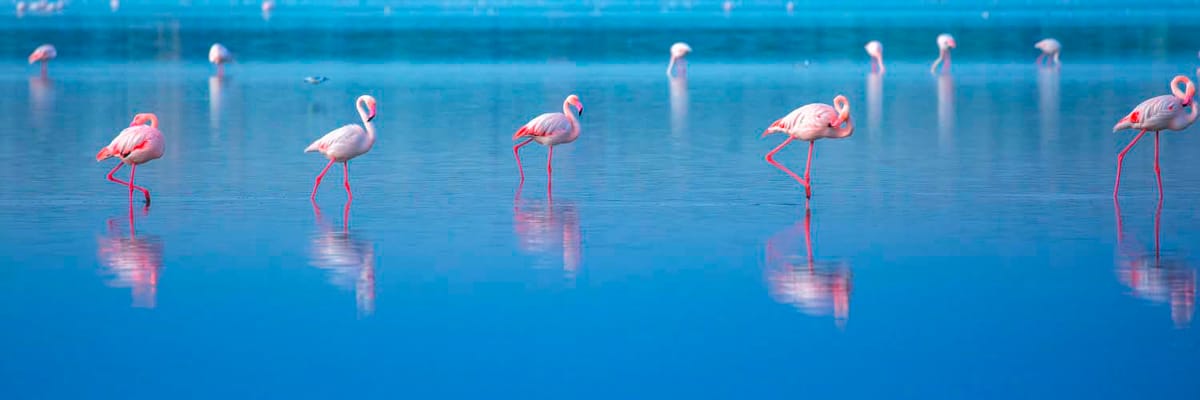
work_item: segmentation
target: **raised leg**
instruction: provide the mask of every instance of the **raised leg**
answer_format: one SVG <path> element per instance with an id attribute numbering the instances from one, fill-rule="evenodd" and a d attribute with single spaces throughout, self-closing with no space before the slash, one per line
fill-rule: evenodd
<path id="1" fill-rule="evenodd" d="M 1161 132 L 1155 131 L 1155 140 L 1154 163 L 1154 168 L 1156 175 L 1159 193 L 1159 199 L 1163 199 L 1163 190 L 1161 172 L 1159 161 L 1159 133 Z"/>
<path id="2" fill-rule="evenodd" d="M 1123 160 L 1126 154 L 1140 139 L 1146 132 L 1145 128 L 1119 153 L 1118 158 L 1116 180 L 1113 192 L 1114 199 L 1118 196 Z"/>
<path id="3" fill-rule="evenodd" d="M 316 178 L 315 183 L 310 196 L 310 200 L 314 200 L 318 188 L 324 176 L 330 167 L 334 164 L 334 160 L 330 160 L 329 162 L 319 174 Z"/>
<path id="4" fill-rule="evenodd" d="M 520 173 L 521 181 L 522 182 L 524 181 L 523 166 L 522 168 L 520 157 L 519 159 L 519 154 L 518 149 L 530 143 L 534 139 L 530 138 L 514 146 L 513 149 L 514 156 Z"/>
<path id="5" fill-rule="evenodd" d="M 814 151 L 815 141 L 810 141 L 810 146 L 807 158 L 806 165 L 804 180 L 809 184 L 805 186 L 806 192 L 806 198 L 811 198 L 811 177 L 810 177 L 812 157 Z"/>
<path id="6" fill-rule="evenodd" d="M 344 179 L 344 186 L 348 196 L 347 204 L 354 199 L 353 198 L 349 182 L 348 165 L 348 161 L 344 162 L 343 161 Z"/>
<path id="7" fill-rule="evenodd" d="M 789 136 L 788 139 L 771 151 L 767 153 L 765 159 L 768 163 L 785 172 L 799 183 L 806 188 L 806 194 L 809 186 L 809 183 L 784 166 L 775 161 L 773 157 L 779 151 L 789 144 L 794 138 Z"/>

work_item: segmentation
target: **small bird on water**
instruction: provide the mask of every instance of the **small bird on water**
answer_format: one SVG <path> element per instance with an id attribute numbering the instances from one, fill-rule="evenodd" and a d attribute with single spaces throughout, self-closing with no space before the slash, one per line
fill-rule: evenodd
<path id="1" fill-rule="evenodd" d="M 322 83 L 329 80 L 329 78 L 321 76 L 310 76 L 303 79 L 307 83 L 315 85 Z"/>

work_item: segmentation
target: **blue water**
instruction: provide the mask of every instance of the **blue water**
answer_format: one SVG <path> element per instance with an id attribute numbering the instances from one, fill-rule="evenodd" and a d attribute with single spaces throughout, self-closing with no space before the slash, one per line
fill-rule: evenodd
<path id="1" fill-rule="evenodd" d="M 696 51 L 687 81 L 663 77 L 667 43 L 635 56 L 573 58 L 527 33 L 514 48 L 548 48 L 544 54 L 453 62 L 441 57 L 336 57 L 344 39 L 241 38 L 226 79 L 215 79 L 203 56 L 208 38 L 187 28 L 160 35 L 151 50 L 187 49 L 169 58 L 142 54 L 127 61 L 69 49 L 71 30 L 45 32 L 61 49 L 47 79 L 40 79 L 14 43 L 0 67 L 0 182 L 0 392 L 7 398 L 421 397 L 612 398 L 1197 398 L 1200 339 L 1193 321 L 1200 220 L 1200 170 L 1192 157 L 1200 142 L 1194 132 L 1162 134 L 1161 158 L 1166 198 L 1158 208 L 1151 137 L 1127 157 L 1119 213 L 1111 198 L 1115 156 L 1134 132 L 1111 133 L 1112 124 L 1144 98 L 1164 93 L 1172 75 L 1195 71 L 1194 49 L 1159 41 L 1123 50 L 1152 58 L 1105 56 L 1102 41 L 1057 71 L 1033 68 L 1034 51 L 1008 50 L 1006 41 L 984 44 L 1014 56 L 1002 63 L 965 49 L 950 76 L 930 76 L 932 38 L 897 38 L 926 45 L 891 63 L 885 77 L 869 75 L 857 43 L 843 54 L 780 56 L 777 34 L 749 32 L 733 57 Z M 850 139 L 818 141 L 813 166 L 814 196 L 806 208 L 801 187 L 762 158 L 782 137 L 759 137 L 768 124 L 806 102 L 829 102 L 839 93 L 849 97 L 857 129 Z M 347 206 L 338 166 L 331 170 L 313 208 L 307 195 L 324 159 L 300 150 L 327 131 L 358 120 L 352 100 L 365 92 L 378 98 L 379 141 L 370 153 L 350 163 L 354 202 Z M 166 156 L 137 169 L 137 182 L 154 193 L 153 207 L 130 206 L 127 191 L 103 178 L 113 164 L 92 158 L 138 112 L 157 112 L 167 143 Z M 571 92 L 585 104 L 580 140 L 555 151 L 553 187 L 547 188 L 544 149 L 533 145 L 521 150 L 528 180 L 520 187 L 509 139 L 518 126 L 539 113 L 556 111 Z M 312 59 L 264 56 L 283 43 L 318 52 Z M 806 146 L 794 143 L 777 160 L 801 173 Z M 623 47 L 575 41 L 617 55 Z M 309 74 L 332 78 L 319 86 L 302 83 Z M 140 35 L 112 27 L 111 35 Z"/>

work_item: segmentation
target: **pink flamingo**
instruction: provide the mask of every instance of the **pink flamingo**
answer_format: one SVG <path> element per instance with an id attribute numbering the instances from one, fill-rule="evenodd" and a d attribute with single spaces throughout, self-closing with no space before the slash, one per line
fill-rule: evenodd
<path id="1" fill-rule="evenodd" d="M 680 74 L 682 76 L 686 76 L 687 70 L 687 62 L 685 57 L 692 51 L 689 45 L 683 42 L 677 42 L 671 46 L 670 50 L 671 58 L 666 72 L 668 77 L 673 77 L 675 74 L 675 68 L 678 60 Z"/>
<path id="2" fill-rule="evenodd" d="M 322 179 L 330 167 L 336 162 L 342 162 L 344 171 L 344 184 L 348 197 L 348 201 L 352 201 L 353 197 L 349 183 L 348 166 L 348 161 L 369 151 L 372 147 L 376 138 L 376 132 L 372 121 L 376 114 L 376 99 L 368 95 L 362 95 L 355 100 L 355 107 L 363 122 L 362 126 L 349 124 L 328 133 L 308 146 L 305 150 L 306 153 L 315 151 L 319 152 L 330 160 L 318 176 L 309 199 L 315 201 L 315 196 Z"/>
<path id="3" fill-rule="evenodd" d="M 529 121 L 516 132 L 512 139 L 517 140 L 526 136 L 530 137 L 512 148 L 519 169 L 522 183 L 524 179 L 523 169 L 519 156 L 519 149 L 533 141 L 550 148 L 547 163 L 547 170 L 548 178 L 552 178 L 552 159 L 554 146 L 573 142 L 580 136 L 579 122 L 570 107 L 574 106 L 578 111 L 580 117 L 583 112 L 583 106 L 576 94 L 571 94 L 563 101 L 563 113 L 548 113 L 542 114 Z"/>
<path id="4" fill-rule="evenodd" d="M 233 60 L 232 55 L 226 47 L 219 43 L 214 43 L 210 48 L 208 58 L 211 63 L 217 65 L 217 77 L 223 77 L 223 65 Z"/>
<path id="5" fill-rule="evenodd" d="M 1055 39 L 1051 38 L 1047 38 L 1036 43 L 1034 47 L 1044 53 L 1039 55 L 1034 64 L 1040 64 L 1050 65 L 1052 63 L 1057 66 L 1061 64 L 1059 58 L 1061 50 L 1061 43 Z"/>
<path id="6" fill-rule="evenodd" d="M 845 138 L 851 136 L 854 129 L 854 125 L 850 118 L 850 105 L 846 97 L 839 94 L 834 99 L 834 106 L 818 103 L 809 104 L 798 108 L 772 124 L 763 133 L 763 137 L 773 133 L 788 133 L 788 138 L 781 144 L 768 153 L 765 158 L 767 162 L 782 170 L 806 188 L 806 198 L 811 198 L 810 174 L 813 151 L 816 140 L 824 138 L 835 139 Z M 806 166 L 805 175 L 803 179 L 773 159 L 775 154 L 796 139 L 810 142 Z"/>
<path id="7" fill-rule="evenodd" d="M 883 47 L 881 42 L 873 40 L 867 43 L 864 47 L 868 55 L 872 58 L 871 63 L 872 72 L 883 73 L 885 69 L 883 62 Z"/>
<path id="8" fill-rule="evenodd" d="M 1164 95 L 1151 98 L 1136 106 L 1132 112 L 1118 121 L 1113 128 L 1113 133 L 1127 129 L 1140 129 L 1139 134 L 1118 154 L 1116 180 L 1113 192 L 1114 199 L 1118 196 L 1123 160 L 1126 154 L 1140 139 L 1148 131 L 1155 131 L 1155 152 L 1154 163 L 1160 198 L 1163 194 L 1161 173 L 1159 163 L 1159 133 L 1163 130 L 1170 130 L 1179 131 L 1187 128 L 1196 121 L 1198 114 L 1197 107 L 1193 106 L 1190 112 L 1185 114 L 1183 108 L 1192 106 L 1195 89 L 1193 82 L 1186 76 L 1180 75 L 1173 78 L 1170 84 L 1172 95 Z M 1177 88 L 1181 82 L 1185 85 L 1184 91 Z"/>
<path id="9" fill-rule="evenodd" d="M 134 178 L 137 166 L 161 157 L 164 152 L 164 139 L 158 128 L 158 120 L 155 114 L 151 113 L 136 114 L 129 127 L 121 131 L 111 143 L 100 150 L 95 157 L 98 162 L 111 157 L 116 157 L 122 161 L 108 173 L 107 180 L 128 186 L 129 190 L 130 201 L 132 202 L 134 189 L 143 192 L 146 205 L 150 204 L 151 198 L 150 193 L 146 188 L 134 185 Z M 131 165 L 131 171 L 128 182 L 121 181 L 113 176 L 125 163 Z M 147 121 L 150 125 L 146 126 Z"/>
<path id="10" fill-rule="evenodd" d="M 28 59 L 29 65 L 37 62 L 41 62 L 41 76 L 47 76 L 48 61 L 56 58 L 57 54 L 56 49 L 52 44 L 43 44 L 35 49 L 29 56 Z"/>
<path id="11" fill-rule="evenodd" d="M 937 72 L 938 65 L 944 61 L 942 72 L 949 72 L 951 65 L 951 57 L 950 50 L 956 48 L 956 44 L 955 39 L 951 35 L 943 33 L 937 37 L 937 44 L 939 48 L 939 57 L 934 62 L 931 67 L 931 73 Z"/>
<path id="12" fill-rule="evenodd" d="M 275 4 L 274 0 L 264 0 L 261 5 L 261 9 L 263 13 L 268 13 L 272 12 L 275 8 Z"/>

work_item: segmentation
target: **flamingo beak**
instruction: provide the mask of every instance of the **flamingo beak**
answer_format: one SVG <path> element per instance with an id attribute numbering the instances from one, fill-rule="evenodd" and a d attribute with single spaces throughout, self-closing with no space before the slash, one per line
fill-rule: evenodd
<path id="1" fill-rule="evenodd" d="M 956 48 L 956 42 L 952 39 L 948 41 L 948 46 L 951 48 Z"/>
<path id="2" fill-rule="evenodd" d="M 580 116 L 582 116 L 584 110 L 582 105 L 581 102 L 577 101 L 573 102 L 573 103 L 576 107 L 578 110 L 577 114 Z"/>
<path id="3" fill-rule="evenodd" d="M 370 122 L 375 118 L 376 114 L 376 108 L 375 104 L 371 104 L 370 107 L 370 112 L 367 118 L 367 122 Z"/>

